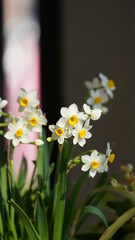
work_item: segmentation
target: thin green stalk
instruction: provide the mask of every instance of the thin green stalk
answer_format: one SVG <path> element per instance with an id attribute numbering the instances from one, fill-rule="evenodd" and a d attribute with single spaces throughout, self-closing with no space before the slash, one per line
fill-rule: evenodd
<path id="1" fill-rule="evenodd" d="M 9 123 L 0 123 L 0 127 L 3 127 L 8 126 Z"/>
<path id="2" fill-rule="evenodd" d="M 118 230 L 120 228 L 129 220 L 135 215 L 135 208 L 133 208 L 129 210 L 122 215 L 108 228 L 103 234 L 100 238 L 99 240 L 107 240 L 111 239 L 111 238 Z"/>
<path id="3" fill-rule="evenodd" d="M 58 188 L 58 182 L 60 167 L 62 153 L 63 145 L 58 145 L 58 153 L 56 167 L 55 173 L 54 184 L 54 192 L 53 207 L 53 219 L 54 217 L 56 205 L 57 196 Z"/>

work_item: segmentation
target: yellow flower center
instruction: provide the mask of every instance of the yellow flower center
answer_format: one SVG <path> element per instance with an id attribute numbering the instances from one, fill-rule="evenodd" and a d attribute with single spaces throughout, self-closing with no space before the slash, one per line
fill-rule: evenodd
<path id="1" fill-rule="evenodd" d="M 100 104 L 102 101 L 102 100 L 101 96 L 98 96 L 98 97 L 94 99 L 94 103 L 96 104 Z"/>
<path id="2" fill-rule="evenodd" d="M 56 131 L 57 136 L 61 136 L 63 133 L 63 129 L 61 128 L 57 128 Z"/>
<path id="3" fill-rule="evenodd" d="M 27 106 L 29 102 L 28 98 L 24 97 L 25 98 L 21 98 L 20 103 L 20 104 L 22 107 L 26 107 Z"/>
<path id="4" fill-rule="evenodd" d="M 115 84 L 113 80 L 111 79 L 107 81 L 109 82 L 107 84 L 108 88 L 114 88 L 115 86 Z"/>
<path id="5" fill-rule="evenodd" d="M 72 115 L 68 120 L 69 124 L 73 126 L 77 124 L 78 124 L 78 117 L 76 115 Z"/>
<path id="6" fill-rule="evenodd" d="M 29 120 L 29 124 L 34 127 L 37 125 L 38 121 L 36 118 L 37 117 L 33 117 Z"/>
<path id="7" fill-rule="evenodd" d="M 108 161 L 111 163 L 113 163 L 113 162 L 115 158 L 115 154 L 111 154 Z"/>
<path id="8" fill-rule="evenodd" d="M 17 137 L 21 137 L 23 134 L 23 133 L 22 129 L 18 129 L 15 134 Z"/>
<path id="9" fill-rule="evenodd" d="M 86 130 L 84 128 L 82 131 L 81 129 L 78 133 L 78 136 L 81 138 L 85 138 L 86 134 Z"/>
<path id="10" fill-rule="evenodd" d="M 92 168 L 97 169 L 99 166 L 100 165 L 99 162 L 98 162 L 94 160 L 93 160 L 91 164 Z"/>

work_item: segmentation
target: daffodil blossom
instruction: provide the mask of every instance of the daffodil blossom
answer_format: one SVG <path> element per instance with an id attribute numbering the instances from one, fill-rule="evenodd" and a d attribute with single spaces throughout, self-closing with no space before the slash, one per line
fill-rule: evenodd
<path id="1" fill-rule="evenodd" d="M 113 162 L 115 158 L 115 155 L 116 154 L 112 153 L 112 149 L 110 148 L 110 144 L 108 141 L 107 146 L 106 152 L 107 160 L 108 161 L 111 163 L 113 163 Z"/>
<path id="2" fill-rule="evenodd" d="M 98 120 L 101 116 L 102 110 L 97 108 L 96 110 L 96 108 L 92 110 L 93 109 L 89 108 L 91 107 L 86 104 L 84 104 L 83 107 L 85 113 L 88 114 L 89 117 L 93 120 Z"/>
<path id="3" fill-rule="evenodd" d="M 42 131 L 42 126 L 45 125 L 46 125 L 47 121 L 47 120 L 44 116 L 41 110 L 42 109 L 38 109 L 36 110 L 30 111 L 26 111 L 25 114 L 25 116 L 23 117 L 27 125 L 27 128 L 32 131 L 33 130 L 39 133 L 43 132 Z"/>
<path id="4" fill-rule="evenodd" d="M 90 125 L 89 126 L 90 119 L 89 119 L 85 122 L 84 127 L 82 122 L 80 122 L 78 123 L 76 127 L 72 132 L 73 137 L 74 136 L 73 140 L 73 144 L 76 145 L 78 143 L 82 148 L 85 144 L 86 143 L 86 139 L 87 139 L 91 138 L 92 134 L 88 131 L 93 127 Z"/>
<path id="5" fill-rule="evenodd" d="M 92 81 L 85 81 L 84 83 L 88 90 L 94 89 L 102 87 L 101 83 L 97 77 L 95 77 L 95 79 L 94 77 Z"/>
<path id="6" fill-rule="evenodd" d="M 6 100 L 2 100 L 0 97 L 0 111 L 1 112 L 3 108 L 7 105 L 8 101 Z M 0 113 L 0 117 L 1 117 L 1 113 Z"/>
<path id="7" fill-rule="evenodd" d="M 15 124 L 13 123 L 9 123 L 8 127 L 9 131 L 6 132 L 4 136 L 6 138 L 9 140 L 12 140 L 13 147 L 14 145 L 15 147 L 19 145 L 21 143 L 29 143 L 28 134 L 29 131 L 28 130 L 24 123 L 24 121 L 20 120 Z"/>
<path id="8" fill-rule="evenodd" d="M 26 90 L 22 88 L 21 87 L 20 94 L 17 99 L 17 103 L 18 102 L 20 106 L 19 105 L 19 110 L 17 111 L 22 112 L 28 110 L 32 108 L 34 108 L 38 106 L 40 102 L 37 98 L 37 90 L 31 90 L 28 92 L 26 92 Z"/>
<path id="9" fill-rule="evenodd" d="M 71 130 L 80 122 L 78 121 L 85 121 L 87 119 L 87 115 L 83 112 L 79 112 L 78 109 L 77 105 L 74 103 L 70 105 L 69 108 L 63 107 L 61 108 L 61 112 L 60 110 L 62 116 L 59 120 L 59 124 L 63 126 L 65 126 Z"/>
<path id="10" fill-rule="evenodd" d="M 57 140 L 59 144 L 63 144 L 64 143 L 64 139 L 66 138 L 70 138 L 72 134 L 67 130 L 65 130 L 67 129 L 61 126 L 57 124 L 59 123 L 57 121 L 56 125 L 49 125 L 49 128 L 52 133 L 52 140 Z"/>
<path id="11" fill-rule="evenodd" d="M 113 98 L 113 91 L 116 89 L 114 81 L 111 79 L 107 79 L 109 78 L 102 73 L 99 73 L 99 77 L 101 80 L 102 85 L 103 85 L 106 90 L 107 94 L 111 97 L 109 98 Z"/>
<path id="12" fill-rule="evenodd" d="M 106 113 L 108 110 L 108 108 L 103 106 L 102 104 L 107 103 L 109 99 L 107 95 L 104 91 L 103 89 L 100 89 L 96 90 L 91 90 L 90 92 L 90 96 L 87 100 L 87 102 L 86 100 L 87 104 L 91 105 L 94 109 L 97 108 L 101 109 L 103 112 L 104 113 Z"/>
<path id="13" fill-rule="evenodd" d="M 101 154 L 98 154 L 98 151 L 94 150 L 89 157 L 89 155 L 83 155 L 82 157 L 82 161 L 84 164 L 81 169 L 83 172 L 84 170 L 84 172 L 89 170 L 89 177 L 95 177 L 96 173 L 98 172 L 100 173 L 108 171 L 108 167 L 106 161 L 105 155 Z"/>

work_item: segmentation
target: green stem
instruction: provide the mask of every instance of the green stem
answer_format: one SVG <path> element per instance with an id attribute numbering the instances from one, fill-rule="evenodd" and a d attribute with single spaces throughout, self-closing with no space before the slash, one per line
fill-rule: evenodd
<path id="1" fill-rule="evenodd" d="M 8 126 L 9 123 L 0 123 L 0 127 L 3 127 Z"/>
<path id="2" fill-rule="evenodd" d="M 53 207 L 53 219 L 54 217 L 56 205 L 57 196 L 58 188 L 58 182 L 59 174 L 61 159 L 62 153 L 63 145 L 58 145 L 58 153 L 56 167 L 55 175 L 54 182 L 54 192 Z"/>
<path id="3" fill-rule="evenodd" d="M 122 215 L 108 228 L 103 234 L 100 238 L 99 240 L 107 240 L 111 239 L 112 236 L 116 233 L 119 228 L 120 228 L 129 220 L 135 215 L 135 208 L 133 208 L 129 210 Z"/>

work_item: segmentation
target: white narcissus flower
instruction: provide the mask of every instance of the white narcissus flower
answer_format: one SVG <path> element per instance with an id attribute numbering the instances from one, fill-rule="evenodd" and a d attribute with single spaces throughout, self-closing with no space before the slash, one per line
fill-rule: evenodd
<path id="1" fill-rule="evenodd" d="M 95 77 L 95 79 L 94 77 L 92 81 L 85 81 L 84 83 L 88 90 L 95 89 L 96 88 L 100 88 L 102 86 L 101 83 L 97 77 Z"/>
<path id="2" fill-rule="evenodd" d="M 91 138 L 92 134 L 88 131 L 93 127 L 90 125 L 89 126 L 90 119 L 89 119 L 85 122 L 84 127 L 82 122 L 80 122 L 78 123 L 76 127 L 72 132 L 73 137 L 74 136 L 73 140 L 73 144 L 76 145 L 78 143 L 82 148 L 85 144 L 86 143 L 86 139 L 87 139 Z"/>
<path id="3" fill-rule="evenodd" d="M 101 154 L 98 154 L 98 151 L 94 150 L 89 157 L 89 155 L 83 155 L 82 157 L 82 161 L 84 164 L 81 169 L 83 172 L 84 170 L 84 172 L 89 170 L 89 177 L 92 177 L 93 178 L 96 174 L 98 172 L 100 173 L 108 171 L 108 168 L 106 160 L 105 155 Z"/>
<path id="4" fill-rule="evenodd" d="M 52 135 L 51 139 L 53 140 L 57 140 L 59 144 L 63 144 L 64 143 L 64 139 L 67 138 L 71 137 L 71 132 L 68 131 L 63 127 L 57 124 L 59 123 L 57 121 L 56 125 L 49 125 L 49 128 L 52 133 Z"/>
<path id="5" fill-rule="evenodd" d="M 90 96 L 87 100 L 87 102 L 89 105 L 93 105 L 95 107 L 101 106 L 100 105 L 105 103 L 108 102 L 109 99 L 107 95 L 104 91 L 103 89 L 99 89 L 97 90 L 90 90 Z"/>
<path id="6" fill-rule="evenodd" d="M 40 133 L 42 132 L 42 126 L 45 125 L 46 125 L 47 121 L 47 120 L 44 116 L 41 110 L 42 109 L 38 109 L 36 110 L 26 111 L 25 114 L 25 116 L 23 117 L 27 125 L 27 128 L 31 131 L 33 130 Z"/>
<path id="7" fill-rule="evenodd" d="M 80 121 L 85 121 L 87 119 L 87 115 L 83 112 L 79 112 L 78 109 L 77 105 L 75 104 L 76 103 L 72 104 L 68 107 L 70 108 L 64 107 L 61 108 L 61 113 L 62 117 L 59 120 L 59 124 L 63 126 L 67 126 L 66 127 L 71 129 L 72 131 L 73 127 L 75 127 L 79 122 Z"/>
<path id="8" fill-rule="evenodd" d="M 111 97 L 109 98 L 113 98 L 113 92 L 116 88 L 114 81 L 111 79 L 107 79 L 109 78 L 102 73 L 99 73 L 99 77 L 101 80 L 101 84 L 105 87 L 107 94 Z"/>
<path id="9" fill-rule="evenodd" d="M 17 99 L 17 103 L 18 102 L 20 106 L 19 105 L 19 110 L 17 111 L 21 112 L 25 111 L 31 108 L 35 108 L 39 105 L 40 101 L 37 98 L 37 90 L 31 90 L 28 92 L 26 92 L 26 90 L 22 88 L 20 90 L 20 94 Z"/>
<path id="10" fill-rule="evenodd" d="M 0 112 L 1 112 L 3 108 L 7 105 L 8 101 L 6 100 L 2 100 L 0 97 Z M 1 117 L 1 113 L 0 115 Z"/>
<path id="11" fill-rule="evenodd" d="M 115 158 L 115 154 L 110 152 L 112 152 L 112 149 L 110 148 L 110 144 L 108 141 L 107 146 L 106 152 L 107 160 L 111 163 L 113 163 Z"/>
<path id="12" fill-rule="evenodd" d="M 20 120 L 15 124 L 13 123 L 9 123 L 8 127 L 9 131 L 6 132 L 4 136 L 6 138 L 9 140 L 12 140 L 13 147 L 14 145 L 15 147 L 19 145 L 21 143 L 29 143 L 28 134 L 29 131 L 28 130 L 25 125 L 24 121 Z"/>
<path id="13" fill-rule="evenodd" d="M 98 120 L 101 116 L 102 110 L 97 108 L 96 110 L 96 108 L 92 110 L 93 109 L 89 108 L 91 107 L 86 104 L 84 104 L 83 107 L 85 113 L 88 114 L 89 117 L 93 120 Z"/>

